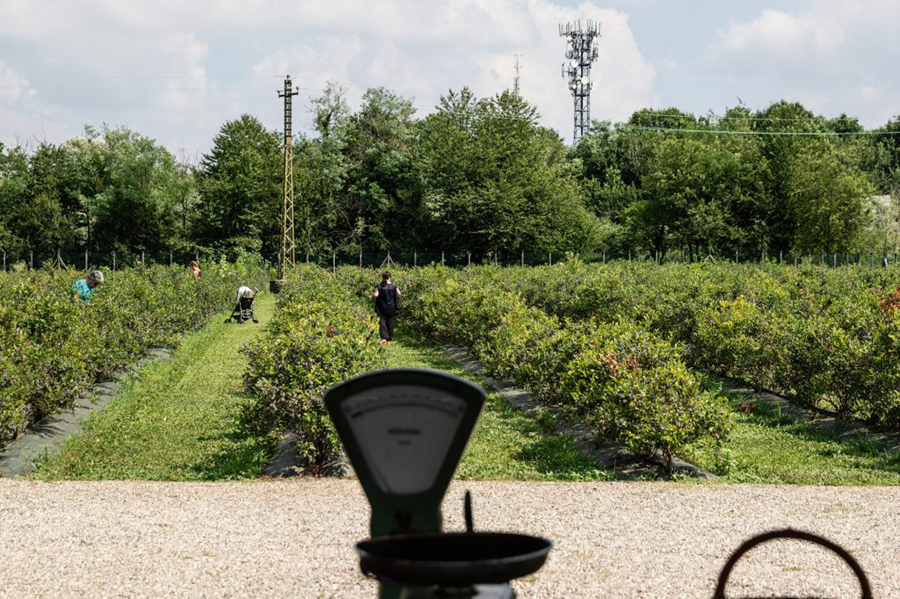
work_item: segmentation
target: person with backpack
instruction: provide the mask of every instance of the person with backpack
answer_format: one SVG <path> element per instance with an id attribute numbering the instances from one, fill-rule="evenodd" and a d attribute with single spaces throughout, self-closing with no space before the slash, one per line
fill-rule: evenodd
<path id="1" fill-rule="evenodd" d="M 373 299 L 375 303 L 375 310 L 379 317 L 379 330 L 381 338 L 380 344 L 385 345 L 391 341 L 393 337 L 394 325 L 397 313 L 401 306 L 400 298 L 401 294 L 399 289 L 391 280 L 391 275 L 389 271 L 382 272 L 382 282 L 374 288 Z"/>

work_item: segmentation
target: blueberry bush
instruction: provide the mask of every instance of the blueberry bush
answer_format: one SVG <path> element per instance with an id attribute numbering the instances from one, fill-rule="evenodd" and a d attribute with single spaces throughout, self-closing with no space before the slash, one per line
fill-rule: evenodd
<path id="1" fill-rule="evenodd" d="M 84 275 L 72 269 L 0 274 L 0 441 L 12 440 L 31 423 L 48 414 L 71 408 L 75 400 L 97 381 L 108 379 L 115 371 L 141 357 L 149 347 L 175 346 L 182 335 L 207 323 L 214 314 L 230 307 L 236 287 L 241 283 L 262 285 L 266 278 L 265 270 L 257 263 L 245 259 L 242 263 L 205 265 L 203 276 L 197 279 L 186 276 L 184 269 L 158 266 L 126 269 L 105 273 L 105 281 L 88 303 L 70 299 L 72 284 Z"/>
<path id="2" fill-rule="evenodd" d="M 728 438 L 729 413 L 715 395 L 701 390 L 699 381 L 684 363 L 681 348 L 627 320 L 608 322 L 590 319 L 577 320 L 551 315 L 529 304 L 514 288 L 507 289 L 499 283 L 507 270 L 493 267 L 469 268 L 463 271 L 437 267 L 430 267 L 398 272 L 396 277 L 405 297 L 404 322 L 440 339 L 472 349 L 491 374 L 515 381 L 538 397 L 562 408 L 578 419 L 592 426 L 603 438 L 619 442 L 645 457 L 660 452 L 667 462 L 687 445 L 703 438 L 721 443 Z M 366 277 L 342 269 L 337 275 L 349 284 Z"/>
<path id="3" fill-rule="evenodd" d="M 330 273 L 318 267 L 299 267 L 283 287 L 279 299 L 279 309 L 268 325 L 265 335 L 245 348 L 249 363 L 244 378 L 245 387 L 254 399 L 245 414 L 245 421 L 250 429 L 258 432 L 274 434 L 289 430 L 297 434 L 299 450 L 308 470 L 319 473 L 340 450 L 340 444 L 322 401 L 324 393 L 330 386 L 357 374 L 384 366 L 384 360 L 376 323 L 369 314 Z"/>

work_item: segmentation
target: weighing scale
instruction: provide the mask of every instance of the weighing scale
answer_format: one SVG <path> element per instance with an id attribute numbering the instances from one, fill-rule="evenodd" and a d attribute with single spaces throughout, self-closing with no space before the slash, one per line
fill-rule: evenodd
<path id="1" fill-rule="evenodd" d="M 325 405 L 371 506 L 371 539 L 356 544 L 362 571 L 379 579 L 381 599 L 424 599 L 447 597 L 474 599 L 510 599 L 516 596 L 508 581 L 537 572 L 544 562 L 553 544 L 546 539 L 519 534 L 473 532 L 470 494 L 466 494 L 465 510 L 467 533 L 442 533 L 441 503 L 484 404 L 485 391 L 465 379 L 441 372 L 421 369 L 387 369 L 356 376 L 333 387 L 325 394 Z"/>

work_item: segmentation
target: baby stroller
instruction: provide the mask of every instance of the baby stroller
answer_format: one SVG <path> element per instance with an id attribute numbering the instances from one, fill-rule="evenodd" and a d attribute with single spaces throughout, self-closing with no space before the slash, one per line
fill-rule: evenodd
<path id="1" fill-rule="evenodd" d="M 251 320 L 255 323 L 259 323 L 255 317 L 252 306 L 255 294 L 259 289 L 252 289 L 246 286 L 242 286 L 237 289 L 236 302 L 231 314 L 225 322 L 227 323 L 236 320 L 239 324 L 243 324 L 246 320 Z"/>

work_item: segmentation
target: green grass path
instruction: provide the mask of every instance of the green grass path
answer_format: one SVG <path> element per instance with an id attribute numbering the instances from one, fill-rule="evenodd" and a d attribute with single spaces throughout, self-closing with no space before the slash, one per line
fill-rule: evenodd
<path id="1" fill-rule="evenodd" d="M 127 384 L 103 412 L 92 415 L 81 434 L 69 440 L 57 455 L 39 464 L 35 477 L 49 480 L 62 479 L 214 480 L 257 477 L 275 450 L 270 440 L 249 436 L 240 430 L 239 417 L 242 405 L 248 400 L 241 392 L 241 378 L 246 366 L 246 358 L 238 352 L 242 345 L 260 334 L 275 309 L 275 297 L 263 292 L 253 304 L 260 324 L 223 323 L 228 313 L 222 313 L 197 332 L 187 335 L 169 360 L 150 364 L 143 369 L 139 379 Z"/>
<path id="2" fill-rule="evenodd" d="M 555 480 L 561 481 L 606 480 L 614 478 L 611 472 L 599 470 L 595 462 L 581 454 L 570 439 L 549 433 L 545 425 L 528 417 L 486 386 L 484 380 L 467 372 L 458 364 L 445 356 L 437 345 L 405 327 L 398 326 L 394 340 L 387 348 L 388 368 L 417 367 L 445 371 L 473 381 L 488 390 L 487 401 L 456 474 L 457 478 L 472 479 Z"/>
<path id="3" fill-rule="evenodd" d="M 691 448 L 682 457 L 722 477 L 723 482 L 821 485 L 900 485 L 900 454 L 883 452 L 865 438 L 841 440 L 831 433 L 819 430 L 807 423 L 794 422 L 788 417 L 762 404 L 751 407 L 744 397 L 723 392 L 723 399 L 728 402 L 734 417 L 731 438 L 723 451 L 699 444 Z M 709 382 L 709 388 L 721 390 L 720 385 Z"/>

